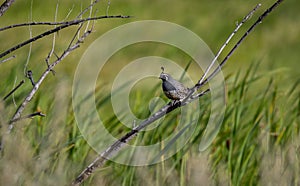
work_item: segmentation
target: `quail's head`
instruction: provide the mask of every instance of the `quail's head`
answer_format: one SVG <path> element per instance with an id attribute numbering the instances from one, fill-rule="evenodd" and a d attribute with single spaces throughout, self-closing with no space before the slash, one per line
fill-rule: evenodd
<path id="1" fill-rule="evenodd" d="M 164 73 L 164 68 L 162 67 L 161 66 L 162 72 L 159 77 L 162 81 L 162 88 L 165 94 L 169 99 L 174 100 L 181 100 L 185 98 L 187 96 L 189 89 L 184 86 L 183 84 L 176 80 L 172 78 L 172 77 L 170 74 Z"/>

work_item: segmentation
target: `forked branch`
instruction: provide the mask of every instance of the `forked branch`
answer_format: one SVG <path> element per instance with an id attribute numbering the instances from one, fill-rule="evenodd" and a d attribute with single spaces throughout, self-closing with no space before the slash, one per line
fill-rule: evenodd
<path id="1" fill-rule="evenodd" d="M 74 50 L 78 48 L 88 35 L 92 33 L 93 24 L 90 29 L 86 29 L 80 38 L 76 39 L 80 30 L 81 30 L 84 23 L 100 19 L 113 18 L 129 18 L 129 16 L 124 16 L 120 15 L 116 16 L 107 16 L 109 15 L 94 17 L 90 17 L 82 19 L 77 19 L 98 2 L 100 0 L 95 0 L 89 7 L 85 9 L 79 14 L 75 20 L 61 23 L 63 24 L 59 26 L 45 32 L 26 41 L 17 45 L 14 47 L 0 54 L 0 58 L 28 44 L 46 36 L 59 31 L 70 26 L 75 25 L 79 25 L 79 26 L 70 43 L 63 53 L 59 56 L 57 58 L 53 63 L 49 63 L 49 57 L 46 58 L 47 68 L 36 82 L 33 81 L 32 74 L 29 70 L 27 74 L 33 86 L 33 87 L 21 104 L 20 104 L 15 113 L 9 122 L 9 126 L 8 131 L 10 133 L 13 128 L 15 122 L 27 117 L 20 117 L 25 108 L 27 104 L 31 101 L 33 97 L 37 92 L 40 86 L 48 74 L 53 71 L 54 67 L 58 64 L 67 56 Z"/>
<path id="2" fill-rule="evenodd" d="M 9 133 L 13 129 L 14 125 L 15 122 L 20 120 L 21 116 L 21 114 L 25 108 L 25 107 L 31 100 L 38 90 L 40 86 L 46 77 L 51 71 L 52 73 L 53 68 L 58 64 L 67 56 L 74 50 L 78 48 L 83 41 L 91 32 L 91 30 L 89 30 L 83 34 L 77 41 L 75 44 L 71 45 L 51 64 L 48 67 L 41 76 L 38 81 L 33 84 L 33 87 L 30 92 L 21 104 L 16 111 L 14 115 L 10 121 L 8 131 Z M 76 37 L 77 34 L 76 33 L 74 37 Z M 77 28 L 80 29 L 81 29 L 81 27 Z"/>

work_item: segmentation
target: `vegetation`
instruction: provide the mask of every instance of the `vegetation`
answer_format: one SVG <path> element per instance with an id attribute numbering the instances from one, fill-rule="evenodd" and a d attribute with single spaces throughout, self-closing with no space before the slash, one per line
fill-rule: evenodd
<path id="1" fill-rule="evenodd" d="M 225 115 L 220 131 L 210 147 L 205 152 L 199 152 L 199 144 L 210 115 L 210 95 L 205 95 L 199 99 L 200 110 L 195 129 L 187 144 L 174 155 L 166 160 L 154 165 L 137 167 L 118 164 L 110 161 L 87 180 L 83 185 L 267 185 L 300 185 L 300 104 L 299 71 L 297 60 L 299 56 L 300 28 L 296 25 L 300 20 L 298 13 L 299 2 L 291 0 L 285 2 L 252 33 L 225 66 L 223 72 L 226 77 L 226 108 Z M 234 23 L 255 6 L 255 2 L 231 0 L 226 2 L 212 1 L 172 1 L 172 6 L 167 2 L 147 2 L 130 0 L 125 2 L 111 1 L 108 11 L 110 15 L 134 15 L 129 19 L 110 19 L 98 20 L 92 33 L 79 48 L 55 67 L 55 75 L 49 75 L 25 110 L 24 115 L 42 111 L 47 116 L 21 120 L 17 122 L 11 134 L 6 133 L 9 120 L 32 86 L 28 78 L 23 75 L 26 70 L 32 70 L 35 81 L 47 67 L 45 60 L 52 46 L 53 36 L 46 37 L 15 52 L 16 58 L 0 64 L 0 95 L 3 97 L 24 78 L 25 84 L 6 100 L 0 102 L 0 119 L 3 148 L 0 159 L 0 185 L 69 185 L 83 169 L 94 160 L 97 154 L 86 141 L 78 129 L 72 106 L 72 83 L 75 70 L 80 58 L 89 44 L 107 31 L 128 22 L 147 19 L 156 19 L 174 22 L 186 27 L 196 33 L 216 52 L 234 28 Z M 190 57 L 178 49 L 155 43 L 140 43 L 123 49 L 110 58 L 99 75 L 95 97 L 98 113 L 103 119 L 103 123 L 113 136 L 120 137 L 130 129 L 120 123 L 111 108 L 110 91 L 114 78 L 122 68 L 134 59 L 151 55 L 161 56 L 175 61 L 185 69 L 195 82 L 199 79 L 199 70 L 193 62 L 188 68 Z M 57 1 L 23 1 L 15 2 L 1 18 L 0 27 L 28 21 L 54 21 Z M 138 83 L 131 92 L 129 100 L 132 111 L 138 118 L 145 119 L 150 113 L 148 104 L 156 95 L 167 101 L 161 90 L 160 81 L 153 77 Z M 153 144 L 171 135 L 179 122 L 181 113 L 176 111 L 166 116 L 160 126 L 139 134 L 130 144 L 145 145 Z M 50 28 L 49 26 L 31 26 L 0 32 L 1 52 L 29 38 L 30 32 L 34 36 Z M 57 21 L 63 20 L 71 9 L 69 17 L 76 17 L 83 8 L 88 6 L 88 1 L 59 1 Z M 64 50 L 78 27 L 73 27 L 57 34 L 55 48 L 58 56 Z M 99 15 L 106 15 L 108 2 L 100 2 L 96 7 Z M 263 2 L 263 10 L 274 2 L 269 0 Z M 161 72 L 158 67 L 157 76 Z"/>

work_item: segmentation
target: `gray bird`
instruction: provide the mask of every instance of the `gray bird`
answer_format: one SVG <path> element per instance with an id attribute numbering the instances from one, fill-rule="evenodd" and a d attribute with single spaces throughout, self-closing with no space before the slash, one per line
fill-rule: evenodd
<path id="1" fill-rule="evenodd" d="M 174 100 L 180 100 L 184 99 L 187 95 L 189 91 L 190 90 L 183 85 L 183 84 L 176 80 L 171 77 L 172 76 L 164 72 L 164 67 L 161 67 L 162 71 L 159 78 L 162 80 L 162 88 L 164 92 L 164 93 L 169 99 Z"/>

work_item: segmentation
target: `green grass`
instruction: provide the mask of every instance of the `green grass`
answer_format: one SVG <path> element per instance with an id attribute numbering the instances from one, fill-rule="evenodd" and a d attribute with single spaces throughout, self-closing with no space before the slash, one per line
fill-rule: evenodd
<path id="1" fill-rule="evenodd" d="M 226 76 L 226 110 L 220 131 L 209 148 L 204 152 L 198 152 L 199 144 L 210 115 L 210 94 L 203 97 L 199 101 L 200 108 L 198 121 L 187 121 L 186 126 L 196 126 L 188 142 L 175 154 L 166 160 L 154 165 L 137 167 L 127 166 L 108 161 L 104 167 L 96 171 L 83 185 L 267 185 L 300 185 L 300 159 L 299 155 L 300 139 L 300 83 L 298 66 L 300 33 L 297 24 L 300 18 L 295 0 L 285 2 L 245 41 L 222 71 Z M 170 7 L 168 3 L 133 1 L 125 2 L 112 1 L 110 10 L 112 14 L 127 14 L 136 16 L 130 20 L 106 20 L 97 22 L 95 32 L 83 43 L 82 47 L 57 66 L 55 76 L 49 75 L 34 98 L 25 110 L 24 115 L 40 110 L 48 116 L 19 121 L 11 135 L 6 133 L 7 123 L 16 109 L 14 102 L 19 105 L 31 88 L 29 80 L 8 100 L 0 102 L 0 111 L 1 135 L 5 144 L 0 159 L 0 185 L 67 185 L 88 165 L 94 160 L 97 154 L 88 144 L 77 127 L 72 105 L 72 85 L 73 75 L 80 57 L 91 42 L 106 31 L 127 22 L 146 19 L 158 19 L 172 21 L 185 26 L 201 36 L 215 52 L 233 29 L 234 22 L 241 17 L 256 4 L 251 1 L 232 1 L 225 3 L 207 1 L 173 2 L 179 6 Z M 156 55 L 172 59 L 185 68 L 195 82 L 199 77 L 199 69 L 195 67 L 194 62 L 189 63 L 189 56 L 168 46 L 150 43 L 130 46 L 115 54 L 104 67 L 95 92 L 97 111 L 107 129 L 115 138 L 123 135 L 130 129 L 119 122 L 112 110 L 110 90 L 113 79 L 120 69 L 136 58 L 152 55 Z M 150 113 L 148 103 L 156 95 L 167 101 L 161 90 L 159 81 L 155 79 L 147 79 L 147 86 L 138 85 L 131 91 L 129 101 L 133 113 L 139 118 L 147 118 Z M 139 133 L 129 144 L 144 145 L 154 144 L 177 132 L 187 132 L 187 128 L 177 128 L 181 114 L 178 110 L 167 115 L 159 126 L 148 131 Z M 0 66 L 1 73 L 0 94 L 3 98 L 13 87 L 14 83 L 24 79 L 23 72 L 28 52 L 28 46 L 16 52 L 17 58 Z M 52 38 L 48 37 L 33 45 L 29 68 L 33 70 L 35 80 L 46 67 L 44 60 L 50 50 Z M 29 20 L 30 1 L 18 1 L 1 19 L 0 26 Z M 1 44 L 1 51 L 29 37 L 27 27 L 10 32 L 0 32 Z M 34 21 L 53 20 L 55 5 L 52 1 L 46 1 L 46 5 L 33 11 Z M 68 9 L 74 5 L 74 9 L 71 16 L 75 16 L 80 9 L 81 3 L 76 1 L 63 1 L 60 7 L 59 19 L 63 19 Z M 57 53 L 62 51 L 75 29 L 69 29 L 59 33 L 57 43 Z M 177 146 L 176 139 L 161 144 L 161 156 L 170 153 L 169 147 Z M 98 6 L 100 13 L 105 12 L 105 1 Z M 34 36 L 47 27 L 33 28 Z M 42 12 L 46 12 L 45 17 L 38 19 Z M 84 125 L 89 125 L 89 117 L 87 116 Z M 187 8 L 192 8 L 190 15 L 186 13 Z M 38 6 L 39 2 L 34 2 L 34 7 Z M 168 14 L 166 8 L 171 9 Z M 125 109 L 123 115 L 128 114 Z M 273 2 L 268 0 L 266 4 Z"/>
<path id="2" fill-rule="evenodd" d="M 146 184 L 167 185 L 190 185 L 196 182 L 191 176 L 194 169 L 207 170 L 206 174 L 209 178 L 200 178 L 212 184 L 224 184 L 222 180 L 226 180 L 226 184 L 239 185 L 256 185 L 267 181 L 272 181 L 284 171 L 289 171 L 285 183 L 294 184 L 299 183 L 299 158 L 296 153 L 299 147 L 299 108 L 300 102 L 298 81 L 287 89 L 282 89 L 277 85 L 274 77 L 277 73 L 271 76 L 259 75 L 255 74 L 256 65 L 251 65 L 244 77 L 233 76 L 226 79 L 228 92 L 226 114 L 220 132 L 208 150 L 204 153 L 197 150 L 205 125 L 208 121 L 210 105 L 209 95 L 205 96 L 200 99 L 201 110 L 200 117 L 195 130 L 190 140 L 181 150 L 166 161 L 154 165 L 143 167 L 131 167 L 110 162 L 103 168 L 97 171 L 85 184 L 132 185 Z M 58 95 L 44 103 L 48 105 L 46 118 L 36 118 L 19 122 L 13 133 L 9 135 L 4 135 L 5 143 L 5 148 L 1 158 L 1 183 L 20 184 L 45 183 L 50 186 L 52 183 L 67 184 L 86 166 L 97 156 L 81 135 L 75 122 L 70 98 L 66 100 L 64 95 Z M 160 126 L 148 132 L 141 132 L 134 141 L 138 144 L 144 143 L 143 145 L 152 144 L 172 134 L 180 113 L 176 112 L 168 115 Z M 113 135 L 120 136 L 129 130 L 121 125 L 113 114 L 104 122 Z M 136 104 L 141 106 L 136 108 L 136 113 L 148 113 L 148 110 L 143 107 L 144 99 L 136 99 L 142 90 L 137 90 L 132 96 Z M 110 101 L 104 96 L 95 94 L 100 98 L 97 107 L 107 107 Z M 250 90 L 254 88 L 261 82 L 265 83 L 265 87 L 254 94 L 249 94 Z M 34 109 L 43 103 L 41 96 L 37 96 L 32 103 Z M 152 91 L 147 93 L 146 97 L 154 95 L 161 87 L 157 87 Z M 285 166 L 273 167 L 277 159 L 283 162 Z M 207 160 L 206 164 L 192 164 L 191 162 L 203 161 L 203 158 Z M 272 177 L 261 177 L 265 174 L 270 175 L 269 170 L 265 166 L 271 167 Z M 166 154 L 168 144 L 164 144 L 161 148 Z M 274 156 L 273 153 L 281 153 L 280 157 Z M 273 158 L 274 162 L 269 159 Z"/>

